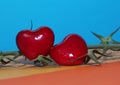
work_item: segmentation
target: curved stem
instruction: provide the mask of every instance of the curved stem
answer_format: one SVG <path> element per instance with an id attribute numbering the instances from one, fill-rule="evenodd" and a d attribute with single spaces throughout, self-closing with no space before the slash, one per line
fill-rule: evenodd
<path id="1" fill-rule="evenodd" d="M 98 65 L 102 64 L 98 61 L 98 59 L 94 54 L 94 50 L 89 50 L 88 54 L 88 58 L 89 56 L 90 58 L 91 59 L 97 63 Z"/>
<path id="2" fill-rule="evenodd" d="M 34 29 L 33 28 L 33 23 L 31 19 L 31 25 L 30 30 Z"/>
<path id="3" fill-rule="evenodd" d="M 33 60 L 36 67 L 37 66 L 45 66 L 49 64 L 49 63 L 53 61 L 47 58 L 44 58 L 44 56 L 40 55 L 35 59 Z"/>

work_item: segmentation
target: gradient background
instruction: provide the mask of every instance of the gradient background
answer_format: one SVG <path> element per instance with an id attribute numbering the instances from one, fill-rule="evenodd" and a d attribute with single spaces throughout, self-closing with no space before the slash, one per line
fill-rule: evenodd
<path id="1" fill-rule="evenodd" d="M 113 31 L 119 26 L 120 26 L 120 0 L 0 0 L 0 47 L 0 51 L 4 51 L 17 50 L 15 39 L 18 32 L 24 29 L 30 29 L 30 20 L 32 20 L 34 25 L 33 30 L 36 29 L 41 26 L 47 26 L 51 27 L 55 34 L 55 44 L 61 42 L 65 36 L 69 34 L 70 33 L 76 33 L 80 35 L 86 40 L 87 44 L 95 44 L 99 43 L 99 41 L 96 37 L 91 34 L 91 31 L 95 32 L 102 35 L 106 36 Z M 115 40 L 116 38 L 119 42 L 120 36 L 120 30 L 114 37 Z"/>

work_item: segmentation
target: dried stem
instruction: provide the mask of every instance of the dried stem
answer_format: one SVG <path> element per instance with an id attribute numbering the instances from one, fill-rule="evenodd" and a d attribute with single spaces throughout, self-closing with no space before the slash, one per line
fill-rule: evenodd
<path id="1" fill-rule="evenodd" d="M 102 49 L 106 46 L 103 44 L 97 44 L 99 45 L 95 44 L 97 45 L 88 45 L 88 49 Z M 105 45 L 110 49 L 111 49 L 115 48 L 120 49 L 120 44 L 107 44 L 109 45 Z"/>

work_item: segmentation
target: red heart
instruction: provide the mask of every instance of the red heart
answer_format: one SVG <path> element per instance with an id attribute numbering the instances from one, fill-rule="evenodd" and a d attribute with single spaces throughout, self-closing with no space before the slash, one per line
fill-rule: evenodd
<path id="1" fill-rule="evenodd" d="M 53 46 L 54 40 L 54 34 L 52 30 L 48 27 L 44 26 L 45 27 L 41 27 L 34 31 L 30 30 L 23 30 L 18 33 L 16 37 L 16 42 L 19 49 L 22 54 L 29 59 L 32 60 L 38 57 L 38 55 L 42 55 L 44 56 L 48 55 L 49 52 L 51 47 Z"/>
<path id="2" fill-rule="evenodd" d="M 51 58 L 57 62 L 55 63 L 58 63 L 60 65 L 79 65 L 83 63 L 85 61 L 86 57 L 88 51 L 86 43 L 82 37 L 76 34 L 71 34 L 67 36 L 66 37 L 63 41 L 63 42 L 60 43 L 52 47 L 50 53 Z"/>

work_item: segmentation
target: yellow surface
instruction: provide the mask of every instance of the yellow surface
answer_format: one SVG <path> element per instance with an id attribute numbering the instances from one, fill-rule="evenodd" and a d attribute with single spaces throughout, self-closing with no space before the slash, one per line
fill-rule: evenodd
<path id="1" fill-rule="evenodd" d="M 64 70 L 76 68 L 78 66 L 52 66 L 54 67 L 50 66 L 42 67 L 28 66 L 21 66 L 21 67 L 7 68 L 1 68 L 0 71 L 0 79 L 5 79 L 19 77 L 31 75 L 35 74 L 44 73 L 52 72 Z"/>

